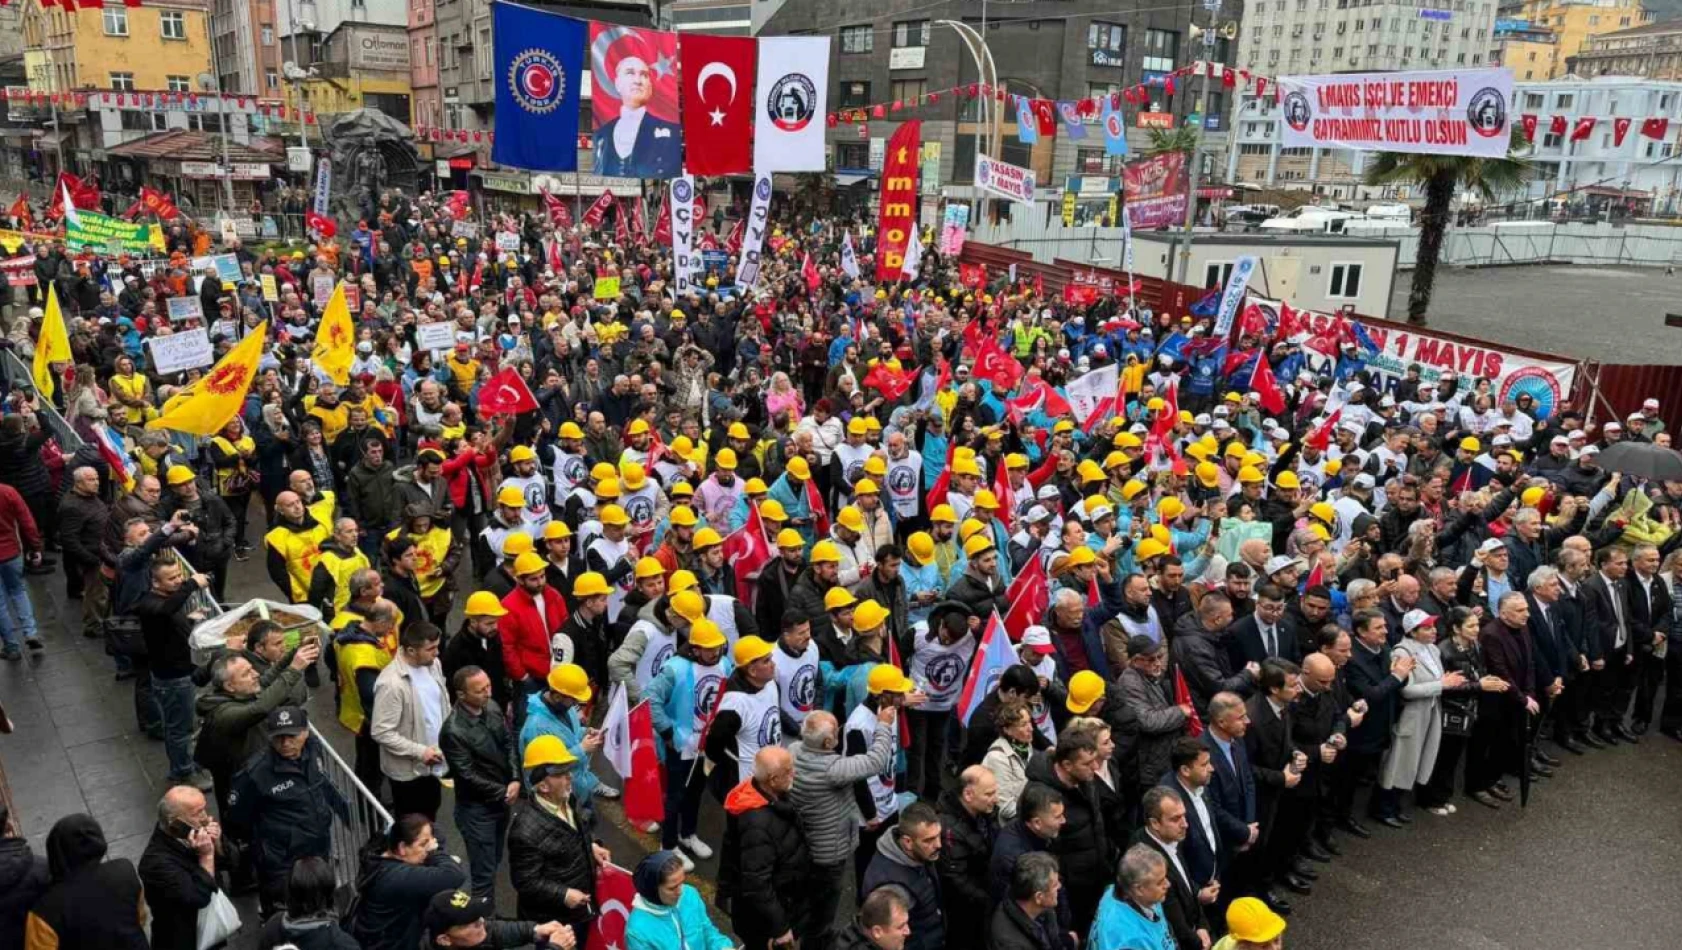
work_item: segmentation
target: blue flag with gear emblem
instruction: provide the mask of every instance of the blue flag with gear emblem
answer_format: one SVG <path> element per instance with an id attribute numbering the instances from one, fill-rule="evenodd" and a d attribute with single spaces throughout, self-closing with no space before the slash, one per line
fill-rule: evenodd
<path id="1" fill-rule="evenodd" d="M 587 37 L 587 22 L 507 3 L 493 5 L 495 112 L 492 159 L 499 164 L 540 171 L 577 171 L 580 99 Z"/>

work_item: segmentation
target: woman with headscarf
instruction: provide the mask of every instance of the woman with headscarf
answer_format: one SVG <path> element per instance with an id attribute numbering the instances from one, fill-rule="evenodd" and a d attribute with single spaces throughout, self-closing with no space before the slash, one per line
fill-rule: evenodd
<path id="1" fill-rule="evenodd" d="M 89 815 L 77 814 L 60 819 L 48 834 L 46 846 L 51 884 L 29 913 L 25 930 L 25 950 L 53 950 L 94 947 L 104 950 L 147 950 L 149 945 L 144 929 L 147 914 L 136 866 L 127 859 L 104 860 L 108 846 L 100 824 Z"/>
<path id="2" fill-rule="evenodd" d="M 722 933 L 711 920 L 703 900 L 695 888 L 685 883 L 685 871 L 681 857 L 675 851 L 663 850 L 645 857 L 633 872 L 633 882 L 637 893 L 625 929 L 627 950 L 730 950 L 735 942 Z"/>

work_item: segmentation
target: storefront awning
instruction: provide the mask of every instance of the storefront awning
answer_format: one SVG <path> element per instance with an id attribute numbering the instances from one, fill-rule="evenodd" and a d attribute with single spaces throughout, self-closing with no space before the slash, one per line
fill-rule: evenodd
<path id="1" fill-rule="evenodd" d="M 851 187 L 865 181 L 869 180 L 871 176 L 867 174 L 836 174 L 835 177 L 836 186 L 844 188 Z"/>

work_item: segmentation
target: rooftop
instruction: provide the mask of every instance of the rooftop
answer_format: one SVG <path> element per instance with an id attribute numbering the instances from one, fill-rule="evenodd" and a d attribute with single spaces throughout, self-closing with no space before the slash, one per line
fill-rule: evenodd
<path id="1" fill-rule="evenodd" d="M 221 136 L 201 131 L 177 129 L 155 133 L 109 149 L 111 155 L 131 158 L 179 161 L 221 161 L 223 157 L 223 145 Z M 285 148 L 276 139 L 256 138 L 246 145 L 233 140 L 227 143 L 227 159 L 232 162 L 245 163 L 278 163 L 286 160 Z"/>

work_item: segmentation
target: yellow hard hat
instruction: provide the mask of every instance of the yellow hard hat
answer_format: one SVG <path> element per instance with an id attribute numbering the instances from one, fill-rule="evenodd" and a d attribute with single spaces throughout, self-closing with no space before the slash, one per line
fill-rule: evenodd
<path id="1" fill-rule="evenodd" d="M 1321 501 L 1310 506 L 1309 515 L 1327 524 L 1334 524 L 1337 518 L 1334 506 L 1328 502 Z"/>
<path id="2" fill-rule="evenodd" d="M 593 494 L 599 499 L 613 499 L 621 496 L 621 489 L 618 480 L 612 476 L 599 481 Z"/>
<path id="3" fill-rule="evenodd" d="M 671 509 L 670 522 L 673 527 L 695 527 L 699 522 L 698 517 L 692 508 L 686 506 L 678 506 Z"/>
<path id="4" fill-rule="evenodd" d="M 1143 444 L 1142 440 L 1137 436 L 1130 432 L 1119 432 L 1114 438 L 1113 441 L 1117 448 L 1123 450 L 1133 448 L 1141 448 Z"/>
<path id="5" fill-rule="evenodd" d="M 1275 479 L 1275 486 L 1281 489 L 1300 489 L 1300 480 L 1295 472 L 1287 471 L 1282 471 Z"/>
<path id="6" fill-rule="evenodd" d="M 1172 496 L 1166 496 L 1159 500 L 1157 507 L 1159 519 L 1163 521 L 1172 521 L 1183 514 L 1185 510 L 1185 505 L 1179 498 Z"/>
<path id="7" fill-rule="evenodd" d="M 732 657 L 737 667 L 743 667 L 772 654 L 773 647 L 770 643 L 755 635 L 747 635 L 739 638 L 732 651 Z"/>
<path id="8" fill-rule="evenodd" d="M 1270 908 L 1262 900 L 1252 897 L 1242 897 L 1235 900 L 1229 905 L 1226 916 L 1228 932 L 1236 940 L 1246 944 L 1261 945 L 1269 944 L 1283 932 L 1286 926 L 1284 919 Z"/>
<path id="9" fill-rule="evenodd" d="M 510 463 L 515 463 L 527 461 L 536 461 L 536 452 L 529 446 L 522 444 L 514 446 L 510 451 L 509 457 Z"/>
<path id="10" fill-rule="evenodd" d="M 787 473 L 802 481 L 810 479 L 811 475 L 810 467 L 804 457 L 797 456 L 788 460 L 786 468 Z"/>
<path id="11" fill-rule="evenodd" d="M 1459 444 L 1459 448 L 1466 451 L 1477 452 L 1481 451 L 1481 444 L 1477 438 L 1469 436 L 1462 439 Z"/>
<path id="12" fill-rule="evenodd" d="M 1337 459 L 1329 459 L 1324 464 L 1324 471 L 1328 477 L 1336 476 L 1341 472 L 1342 466 L 1341 460 Z"/>
<path id="13" fill-rule="evenodd" d="M 547 563 L 544 558 L 532 552 L 527 552 L 518 556 L 515 561 L 514 572 L 517 576 L 527 576 L 532 574 L 545 572 L 547 568 Z"/>
<path id="14" fill-rule="evenodd" d="M 1155 412 L 1159 412 L 1165 409 L 1166 405 L 1165 401 L 1160 397 L 1153 397 L 1147 401 L 1146 407 L 1148 411 Z"/>
<path id="15" fill-rule="evenodd" d="M 1082 502 L 1087 519 L 1094 523 L 1106 518 L 1114 516 L 1114 510 L 1104 497 L 1100 495 L 1094 495 L 1089 497 Z"/>
<path id="16" fill-rule="evenodd" d="M 1243 484 L 1260 483 L 1264 482 L 1265 478 L 1259 470 L 1253 466 L 1245 465 L 1240 468 L 1237 477 L 1239 482 Z"/>
<path id="17" fill-rule="evenodd" d="M 977 534 L 964 543 L 965 556 L 973 559 L 994 548 L 991 538 Z"/>
<path id="18" fill-rule="evenodd" d="M 886 476 L 887 468 L 886 460 L 878 455 L 872 455 L 865 460 L 863 468 L 866 475 L 875 478 L 882 478 Z"/>
<path id="19" fill-rule="evenodd" d="M 849 436 L 853 435 L 862 436 L 867 434 L 867 428 L 862 417 L 856 416 L 847 423 L 846 431 Z"/>
<path id="20" fill-rule="evenodd" d="M 1073 431 L 1075 427 L 1074 423 L 1070 420 L 1064 419 L 1055 423 L 1052 430 L 1054 434 L 1058 434 Z"/>
<path id="21" fill-rule="evenodd" d="M 582 574 L 574 581 L 572 593 L 577 598 L 611 595 L 611 590 L 603 574 L 596 572 L 587 572 Z"/>
<path id="22" fill-rule="evenodd" d="M 788 528 L 780 530 L 775 538 L 776 544 L 779 548 L 804 548 L 805 541 L 798 531 Z"/>
<path id="23" fill-rule="evenodd" d="M 695 534 L 691 543 L 692 550 L 699 551 L 722 543 L 722 538 L 716 530 L 710 527 L 701 527 Z"/>
<path id="24" fill-rule="evenodd" d="M 761 519 L 780 522 L 787 521 L 788 516 L 782 504 L 775 499 L 766 499 L 759 507 Z"/>
<path id="25" fill-rule="evenodd" d="M 573 534 L 571 529 L 565 522 L 558 520 L 553 520 L 544 525 L 543 540 L 554 540 L 571 538 Z"/>
<path id="26" fill-rule="evenodd" d="M 580 440 L 584 438 L 584 434 L 581 428 L 575 423 L 571 421 L 566 421 L 561 424 L 558 431 L 558 437 L 562 439 L 575 439 Z"/>
<path id="27" fill-rule="evenodd" d="M 932 511 L 930 517 L 931 522 L 956 524 L 958 520 L 954 509 L 948 504 L 941 504 L 936 506 Z"/>
<path id="28" fill-rule="evenodd" d="M 667 583 L 668 593 L 675 594 L 699 587 L 698 577 L 691 571 L 683 568 L 673 572 Z"/>
<path id="29" fill-rule="evenodd" d="M 546 680 L 549 688 L 580 703 L 588 702 L 592 695 L 588 675 L 580 665 L 569 663 L 553 665 L 548 674 Z"/>
<path id="30" fill-rule="evenodd" d="M 979 466 L 973 458 L 959 458 L 954 459 L 951 474 L 969 476 L 980 478 L 981 474 Z"/>
<path id="31" fill-rule="evenodd" d="M 649 423 L 644 419 L 639 418 L 632 421 L 627 428 L 627 435 L 647 434 L 650 430 Z"/>
<path id="32" fill-rule="evenodd" d="M 993 491 L 986 489 L 979 489 L 974 496 L 974 507 L 990 511 L 997 511 L 1001 505 Z"/>
<path id="33" fill-rule="evenodd" d="M 510 485 L 497 490 L 496 501 L 498 505 L 523 508 L 525 503 L 525 497 L 520 488 Z"/>
<path id="34" fill-rule="evenodd" d="M 617 468 L 611 463 L 605 461 L 596 463 L 590 470 L 590 476 L 593 481 L 600 482 L 604 480 L 616 479 L 617 475 Z"/>
<path id="35" fill-rule="evenodd" d="M 879 494 L 880 489 L 875 482 L 868 478 L 860 478 L 853 486 L 853 494 L 856 496 L 864 495 Z"/>
<path id="36" fill-rule="evenodd" d="M 733 471 L 737 468 L 738 461 L 736 453 L 731 448 L 725 448 L 718 451 L 714 458 L 714 465 L 717 469 Z"/>
<path id="37" fill-rule="evenodd" d="M 523 754 L 522 770 L 528 772 L 540 766 L 571 766 L 577 763 L 577 758 L 570 752 L 561 738 L 551 734 L 543 734 L 534 737 L 525 747 Z"/>
<path id="38" fill-rule="evenodd" d="M 634 578 L 640 580 L 661 577 L 666 573 L 665 568 L 660 561 L 652 557 L 642 557 L 636 563 L 634 569 Z"/>
<path id="39" fill-rule="evenodd" d="M 970 538 L 987 532 L 987 525 L 980 521 L 972 518 L 967 518 L 960 525 L 957 533 L 960 542 L 967 542 Z"/>
<path id="40" fill-rule="evenodd" d="M 920 565 L 931 562 L 935 553 L 935 546 L 931 535 L 926 532 L 919 531 L 910 535 L 907 542 L 908 551 Z"/>
<path id="41" fill-rule="evenodd" d="M 866 527 L 862 513 L 857 507 L 849 505 L 841 509 L 837 516 L 836 520 L 839 525 L 852 531 L 862 533 Z"/>
<path id="42" fill-rule="evenodd" d="M 1195 459 L 1200 462 L 1205 461 L 1211 453 L 1211 451 L 1208 446 L 1200 442 L 1192 442 L 1185 447 L 1185 454 Z"/>
<path id="43" fill-rule="evenodd" d="M 1106 689 L 1105 681 L 1101 675 L 1090 670 L 1082 670 L 1075 673 L 1070 679 L 1066 703 L 1068 711 L 1077 715 L 1083 715 L 1100 699 L 1104 697 Z"/>
<path id="44" fill-rule="evenodd" d="M 503 545 L 503 558 L 517 558 L 522 555 L 533 553 L 536 547 L 530 535 L 524 532 L 518 532 L 509 534 L 505 539 Z"/>
<path id="45" fill-rule="evenodd" d="M 854 630 L 864 632 L 869 632 L 882 626 L 890 617 L 890 610 L 873 599 L 867 599 L 857 604 L 853 619 Z"/>
<path id="46" fill-rule="evenodd" d="M 1147 537 L 1140 541 L 1135 550 L 1135 560 L 1141 563 L 1169 553 L 1168 546 L 1154 538 Z"/>
<path id="47" fill-rule="evenodd" d="M 744 486 L 744 492 L 749 495 L 762 495 L 768 493 L 768 487 L 762 478 L 749 478 Z"/>
<path id="48" fill-rule="evenodd" d="M 469 617 L 487 617 L 500 618 L 508 613 L 494 593 L 482 590 L 474 592 L 468 599 L 464 609 L 465 615 Z"/>
<path id="49" fill-rule="evenodd" d="M 1030 467 L 1029 459 L 1025 454 L 1017 453 L 1006 454 L 1005 461 L 1006 469 L 1017 470 L 1026 469 Z"/>
<path id="50" fill-rule="evenodd" d="M 1237 459 L 1243 459 L 1249 451 L 1246 448 L 1241 442 L 1235 440 L 1228 443 L 1223 454 L 1226 458 Z"/>
<path id="51" fill-rule="evenodd" d="M 711 649 L 722 647 L 726 642 L 726 638 L 717 624 L 704 617 L 692 619 L 688 637 L 690 644 L 694 647 L 701 649 Z"/>
<path id="52" fill-rule="evenodd" d="M 1217 488 L 1219 484 L 1219 466 L 1212 462 L 1204 461 L 1195 466 L 1194 474 L 1200 484 L 1207 489 Z"/>
<path id="53" fill-rule="evenodd" d="M 1096 554 L 1089 546 L 1081 545 L 1074 548 L 1061 563 L 1062 568 L 1066 570 L 1095 563 L 1098 559 Z"/>
<path id="54" fill-rule="evenodd" d="M 174 465 L 167 470 L 167 483 L 172 487 L 194 481 L 196 476 L 190 468 L 180 465 Z"/>
<path id="55" fill-rule="evenodd" d="M 910 693 L 914 687 L 912 681 L 898 667 L 888 663 L 879 663 L 870 670 L 867 680 L 867 687 L 869 695 L 879 695 L 884 692 L 897 693 Z"/>
<path id="56" fill-rule="evenodd" d="M 1101 482 L 1108 479 L 1103 470 L 1095 461 L 1088 459 L 1080 462 L 1077 468 L 1077 474 L 1082 482 Z"/>
<path id="57" fill-rule="evenodd" d="M 727 437 L 733 439 L 741 439 L 745 440 L 750 438 L 749 431 L 744 423 L 737 422 L 731 424 L 727 431 Z"/>
<path id="58" fill-rule="evenodd" d="M 624 509 L 617 505 L 608 505 L 603 508 L 600 520 L 604 525 L 625 526 L 629 524 L 630 520 Z"/>
<path id="59" fill-rule="evenodd" d="M 1521 494 L 1521 504 L 1525 507 L 1534 507 L 1541 503 L 1546 495 L 1546 489 L 1539 486 L 1534 486 L 1524 490 Z M 172 471 L 172 481 L 173 479 L 173 469 Z"/>
<path id="60" fill-rule="evenodd" d="M 1104 471 L 1129 465 L 1130 461 L 1125 454 L 1118 450 L 1109 453 L 1105 458 L 1101 466 Z"/>
<path id="61" fill-rule="evenodd" d="M 640 490 L 646 482 L 648 476 L 641 465 L 627 460 L 620 464 L 621 483 L 626 491 L 633 492 Z"/>
<path id="62" fill-rule="evenodd" d="M 671 596 L 670 601 L 671 609 L 686 620 L 693 622 L 704 617 L 706 610 L 705 600 L 702 594 L 693 589 L 682 591 Z"/>
<path id="63" fill-rule="evenodd" d="M 1309 525 L 1309 529 L 1320 541 L 1329 542 L 1331 539 L 1331 531 L 1323 524 L 1317 522 Z"/>
<path id="64" fill-rule="evenodd" d="M 694 443 L 688 436 L 680 435 L 670 443 L 669 448 L 672 453 L 682 456 L 686 455 L 693 451 L 694 447 Z"/>
<path id="65" fill-rule="evenodd" d="M 817 542 L 813 547 L 809 560 L 814 564 L 827 562 L 838 564 L 841 560 L 839 548 L 831 541 L 826 540 Z"/>
<path id="66" fill-rule="evenodd" d="M 1123 485 L 1121 492 L 1124 501 L 1131 501 L 1141 493 L 1147 490 L 1148 486 L 1146 482 L 1136 479 L 1131 479 Z"/>
<path id="67" fill-rule="evenodd" d="M 833 611 L 843 609 L 857 604 L 858 600 L 852 593 L 845 588 L 838 585 L 829 589 L 824 596 L 824 606 L 826 611 Z"/>
<path id="68" fill-rule="evenodd" d="M 1267 465 L 1267 459 L 1259 453 L 1252 451 L 1248 451 L 1243 457 L 1242 464 L 1247 466 L 1260 467 Z"/>

